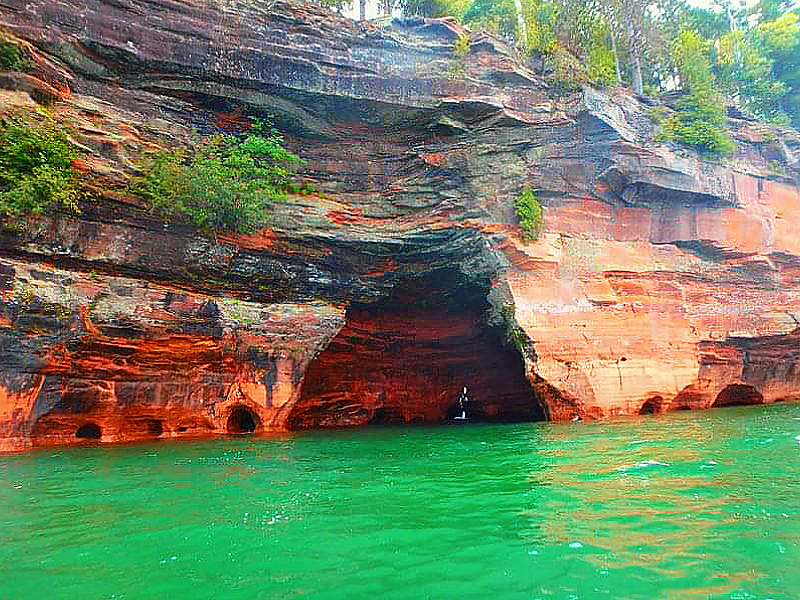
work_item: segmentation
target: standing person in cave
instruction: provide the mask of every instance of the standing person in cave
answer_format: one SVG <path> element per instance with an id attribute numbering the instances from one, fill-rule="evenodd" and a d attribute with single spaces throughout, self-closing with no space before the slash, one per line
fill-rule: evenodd
<path id="1" fill-rule="evenodd" d="M 455 418 L 460 420 L 464 420 L 468 419 L 467 412 L 467 407 L 469 399 L 467 393 L 467 388 L 466 385 L 463 389 L 461 394 L 458 399 L 458 405 L 461 412 L 460 416 L 456 416 Z"/>

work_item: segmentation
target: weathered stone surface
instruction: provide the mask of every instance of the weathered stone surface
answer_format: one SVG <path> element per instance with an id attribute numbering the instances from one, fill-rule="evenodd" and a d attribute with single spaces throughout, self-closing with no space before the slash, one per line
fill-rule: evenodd
<path id="1" fill-rule="evenodd" d="M 731 114 L 740 148 L 730 158 L 711 160 L 654 140 L 648 109 L 623 91 L 556 95 L 501 42 L 484 33 L 469 33 L 451 20 L 396 19 L 386 29 L 352 22 L 315 7 L 276 2 L 262 8 L 238 3 L 6 0 L 0 25 L 31 47 L 38 66 L 25 81 L 3 76 L 0 110 L 34 106 L 44 89 L 73 123 L 73 139 L 88 151 L 80 166 L 93 192 L 80 217 L 48 215 L 0 232 L 0 449 L 101 439 L 107 441 L 360 423 L 446 419 L 461 385 L 469 386 L 478 419 L 597 417 L 795 399 L 800 391 L 797 326 L 800 313 L 800 136 Z M 269 228 L 248 236 L 201 237 L 180 224 L 161 224 L 135 199 L 120 192 L 142 151 L 156 143 L 187 142 L 190 129 L 240 131 L 253 115 L 273 115 L 288 144 L 306 159 L 301 176 L 321 191 L 274 206 Z M 525 184 L 535 191 L 544 208 L 544 230 L 538 242 L 523 244 L 514 225 L 512 198 Z M 453 42 L 467 33 L 472 40 L 466 57 L 455 55 Z"/>

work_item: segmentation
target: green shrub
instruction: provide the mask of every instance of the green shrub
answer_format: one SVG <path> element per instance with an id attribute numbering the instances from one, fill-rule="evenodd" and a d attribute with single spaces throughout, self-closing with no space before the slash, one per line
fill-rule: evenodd
<path id="1" fill-rule="evenodd" d="M 468 35 L 459 35 L 454 44 L 453 54 L 454 60 L 449 69 L 448 74 L 450 79 L 463 76 L 465 72 L 465 59 L 469 52 L 470 48 L 470 39 Z"/>
<path id="2" fill-rule="evenodd" d="M 584 59 L 584 76 L 587 81 L 598 86 L 607 86 L 613 84 L 616 80 L 614 61 L 614 55 L 611 49 L 601 45 L 596 45 L 587 49 Z"/>
<path id="3" fill-rule="evenodd" d="M 725 106 L 717 99 L 689 94 L 676 102 L 676 111 L 671 111 L 660 108 L 654 112 L 658 125 L 656 139 L 671 139 L 682 143 L 701 153 L 711 155 L 723 155 L 731 152 L 736 148 L 736 144 L 728 126 Z"/>
<path id="4" fill-rule="evenodd" d="M 293 168 L 301 162 L 299 157 L 282 146 L 282 137 L 270 126 L 259 122 L 253 131 L 241 139 L 228 135 L 212 135 L 188 151 L 182 148 L 159 150 L 147 157 L 143 166 L 144 175 L 132 184 L 131 191 L 143 197 L 154 210 L 166 216 L 186 219 L 199 229 L 214 231 L 248 232 L 265 223 L 265 208 L 272 202 L 285 198 L 286 192 L 295 189 L 296 185 L 292 180 Z"/>
<path id="5" fill-rule="evenodd" d="M 609 85 L 615 81 L 614 62 L 613 53 L 601 45 L 597 45 L 586 48 L 582 57 L 575 56 L 562 46 L 555 44 L 550 53 L 542 55 L 549 73 L 547 76 L 548 82 L 554 91 L 566 93 L 579 90 L 584 82 L 601 87 Z"/>
<path id="6" fill-rule="evenodd" d="M 542 210 L 540 204 L 531 190 L 526 185 L 514 199 L 514 212 L 519 224 L 523 241 L 527 243 L 537 239 L 541 230 L 542 224 Z"/>
<path id="7" fill-rule="evenodd" d="M 34 123 L 25 115 L 21 113 L 0 118 L 0 214 L 21 216 L 33 213 L 40 213 L 53 207 L 59 207 L 73 213 L 79 212 L 80 180 L 72 162 L 79 156 L 77 150 L 69 141 L 64 128 L 54 121 L 38 124 Z"/>
<path id="8" fill-rule="evenodd" d="M 735 149 L 735 143 L 727 123 L 727 115 L 725 106 L 716 98 L 697 96 L 692 94 L 680 99 L 676 104 L 676 114 L 677 120 L 674 135 L 676 139 L 685 143 L 704 153 L 713 154 L 725 154 Z"/>
<path id="9" fill-rule="evenodd" d="M 23 71 L 30 69 L 32 65 L 32 61 L 21 48 L 14 43 L 6 39 L 0 38 L 0 70 Z"/>
<path id="10" fill-rule="evenodd" d="M 470 48 L 470 39 L 468 35 L 459 35 L 457 39 L 454 44 L 454 54 L 458 59 L 462 60 L 466 57 L 469 52 Z"/>
<path id="11" fill-rule="evenodd" d="M 677 65 L 682 87 L 688 93 L 676 102 L 674 113 L 662 110 L 655 114 L 659 124 L 658 137 L 673 139 L 683 143 L 702 153 L 716 155 L 728 153 L 735 149 L 736 145 L 727 123 L 727 114 L 726 107 L 717 93 L 715 80 L 708 55 L 709 49 L 709 42 L 693 31 L 683 31 L 673 43 L 673 56 Z"/>

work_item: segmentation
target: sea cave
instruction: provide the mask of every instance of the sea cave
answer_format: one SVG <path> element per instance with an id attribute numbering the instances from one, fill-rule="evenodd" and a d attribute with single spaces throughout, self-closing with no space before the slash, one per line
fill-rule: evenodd
<path id="1" fill-rule="evenodd" d="M 424 276 L 408 279 L 396 286 L 379 302 L 353 304 L 348 308 L 345 326 L 316 357 L 306 371 L 298 400 L 287 419 L 290 429 L 448 421 L 461 413 L 456 400 L 464 386 L 468 389 L 468 412 L 469 421 L 535 421 L 544 419 L 544 412 L 526 377 L 523 358 L 506 337 L 503 326 L 489 324 L 492 307 L 487 300 L 487 290 L 474 283 L 455 270 L 443 269 Z"/>

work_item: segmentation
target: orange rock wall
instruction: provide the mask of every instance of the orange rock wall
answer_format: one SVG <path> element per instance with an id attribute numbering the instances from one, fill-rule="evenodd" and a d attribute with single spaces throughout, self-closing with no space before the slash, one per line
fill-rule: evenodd
<path id="1" fill-rule="evenodd" d="M 231 411 L 240 406 L 253 416 L 256 431 L 281 430 L 285 426 L 279 416 L 286 405 L 296 400 L 302 372 L 318 347 L 324 347 L 342 323 L 342 310 L 326 305 L 265 305 L 221 294 L 213 296 L 128 278 L 82 273 L 0 259 L 0 269 L 14 272 L 13 286 L 1 292 L 5 315 L 0 324 L 3 361 L 0 378 L 0 449 L 17 449 L 83 441 L 77 432 L 89 423 L 99 426 L 102 442 L 217 434 L 231 431 Z"/>
<path id="2" fill-rule="evenodd" d="M 793 377 L 773 381 L 762 374 L 757 381 L 739 351 L 723 360 L 724 369 L 709 354 L 707 341 L 724 345 L 731 338 L 747 338 L 776 344 L 772 366 L 785 373 L 788 356 L 781 353 L 794 343 L 793 330 L 799 326 L 800 301 L 795 254 L 800 233 L 800 196 L 797 187 L 738 174 L 736 186 L 741 208 L 711 208 L 670 207 L 668 219 L 651 210 L 630 208 L 616 210 L 595 201 L 579 199 L 545 211 L 545 232 L 538 242 L 526 245 L 518 241 L 501 248 L 514 266 L 507 277 L 515 300 L 516 319 L 533 341 L 538 358 L 534 371 L 549 383 L 580 398 L 586 414 L 598 416 L 637 414 L 651 397 L 659 397 L 660 410 L 684 407 L 687 394 L 693 394 L 692 408 L 710 407 L 722 389 L 731 384 L 754 384 L 766 403 L 797 394 L 800 379 Z"/>

